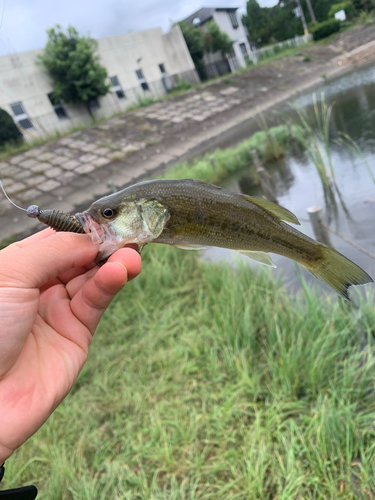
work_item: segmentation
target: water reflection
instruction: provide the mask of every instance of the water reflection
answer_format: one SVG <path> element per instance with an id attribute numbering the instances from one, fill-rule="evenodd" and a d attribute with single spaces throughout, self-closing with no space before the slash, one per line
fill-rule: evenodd
<path id="1" fill-rule="evenodd" d="M 303 220 L 307 220 L 307 207 L 314 205 L 320 205 L 324 207 L 326 218 L 331 226 L 345 236 L 370 251 L 375 253 L 375 234 L 374 230 L 375 210 L 375 186 L 363 161 L 339 144 L 333 143 L 331 148 L 332 160 L 335 171 L 335 181 L 330 189 L 324 189 L 315 168 L 306 152 L 296 147 L 280 160 L 264 166 L 271 177 L 275 194 L 280 204 L 290 210 Z M 360 147 L 369 166 L 375 165 L 375 65 L 373 64 L 339 78 L 325 83 L 320 90 L 324 91 L 328 103 L 335 101 L 331 121 L 333 135 L 343 132 L 350 135 Z M 336 236 L 332 235 L 333 246 L 339 251 L 365 269 L 371 276 L 375 277 L 375 260 L 355 249 Z M 254 196 L 262 195 L 260 185 L 255 185 L 250 172 L 246 171 L 227 181 L 227 185 L 232 190 Z M 275 275 L 282 273 L 285 282 L 294 289 L 299 287 L 293 262 L 277 255 L 272 257 L 278 267 Z M 223 249 L 209 249 L 205 254 L 205 258 L 216 260 L 224 258 L 232 263 L 234 258 L 245 258 Z M 296 99 L 296 104 L 304 106 L 309 114 L 313 112 L 312 94 L 307 94 Z M 308 222 L 303 222 L 300 230 L 313 237 L 312 230 Z M 317 282 L 305 272 L 306 280 Z M 259 266 L 247 259 L 249 265 Z M 285 112 L 291 113 L 290 108 L 285 108 Z"/>
<path id="2" fill-rule="evenodd" d="M 375 127 L 375 66 L 373 63 L 353 71 L 347 75 L 330 80 L 322 85 L 317 92 L 318 100 L 320 97 L 320 93 L 324 93 L 327 102 L 335 102 L 332 114 L 332 130 L 341 131 L 351 136 L 358 144 L 362 149 L 371 154 L 374 152 L 375 142 L 375 137 L 374 133 Z M 294 102 L 297 106 L 303 107 L 311 113 L 312 103 L 311 94 L 305 94 L 298 97 Z M 287 106 L 280 111 L 283 113 L 287 112 Z"/>

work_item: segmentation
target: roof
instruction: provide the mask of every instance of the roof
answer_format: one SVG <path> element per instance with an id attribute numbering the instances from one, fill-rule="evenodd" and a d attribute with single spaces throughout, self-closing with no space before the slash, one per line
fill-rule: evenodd
<path id="1" fill-rule="evenodd" d="M 185 21 L 191 24 L 192 24 L 194 19 L 199 18 L 200 22 L 200 24 L 204 24 L 204 23 L 212 18 L 215 11 L 235 11 L 239 8 L 237 7 L 223 7 L 217 8 L 211 7 L 207 8 L 203 7 L 186 18 L 183 20 Z"/>

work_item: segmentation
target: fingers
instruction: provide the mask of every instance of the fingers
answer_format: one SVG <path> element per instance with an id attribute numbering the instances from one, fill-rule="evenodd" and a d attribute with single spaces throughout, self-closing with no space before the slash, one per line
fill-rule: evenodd
<path id="1" fill-rule="evenodd" d="M 55 277 L 64 273 L 70 269 L 85 266 L 91 263 L 95 258 L 98 250 L 98 246 L 92 243 L 91 239 L 88 235 L 84 235 L 71 233 L 55 233 L 47 237 L 41 236 L 40 239 L 36 238 L 36 242 L 25 246 L 10 248 L 5 252 L 0 252 L 0 273 L 3 286 L 34 287 L 39 287 Z"/>
<path id="2" fill-rule="evenodd" d="M 94 275 L 84 283 L 80 283 L 81 287 L 77 290 L 71 302 L 71 308 L 76 317 L 93 333 L 102 315 L 114 297 L 123 287 L 129 278 L 133 278 L 138 275 L 141 269 L 141 260 L 139 254 L 135 251 L 128 248 L 124 248 L 112 255 L 108 262 L 98 269 Z M 69 289 L 69 293 L 74 293 L 74 285 Z M 85 276 L 80 276 L 75 280 L 82 280 Z"/>
<path id="3" fill-rule="evenodd" d="M 123 262 L 127 269 L 128 275 L 127 282 L 133 279 L 141 272 L 141 260 L 139 254 L 136 252 L 123 251 L 126 249 L 120 249 L 113 254 L 109 259 L 108 262 Z M 96 265 L 93 269 L 89 270 L 86 269 L 86 272 L 75 275 L 72 274 L 72 278 L 69 282 L 64 281 L 66 276 L 70 274 L 70 272 L 66 273 L 63 277 L 59 277 L 63 283 L 65 282 L 67 291 L 70 298 L 72 298 L 85 283 L 94 276 L 99 269 Z M 107 265 L 105 263 L 103 267 Z"/>
<path id="4" fill-rule="evenodd" d="M 142 265 L 141 257 L 137 251 L 130 248 L 131 247 L 127 247 L 117 251 L 109 258 L 107 263 L 110 262 L 119 262 L 124 263 L 127 269 L 128 275 L 128 281 L 130 281 L 139 275 L 141 271 Z"/>
<path id="5" fill-rule="evenodd" d="M 52 228 L 48 228 L 31 235 L 31 236 L 24 239 L 11 244 L 1 251 L 3 252 L 14 251 L 15 248 L 23 248 L 30 245 L 35 243 L 52 235 L 56 233 L 55 232 Z"/>

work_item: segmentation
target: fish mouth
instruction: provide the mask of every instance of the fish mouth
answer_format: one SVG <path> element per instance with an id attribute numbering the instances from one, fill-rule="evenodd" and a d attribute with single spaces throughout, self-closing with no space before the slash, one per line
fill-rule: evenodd
<path id="1" fill-rule="evenodd" d="M 115 251 L 124 246 L 122 241 L 117 239 L 115 233 L 105 224 L 101 224 L 95 219 L 95 215 L 88 211 L 81 213 L 77 213 L 75 216 L 78 221 L 86 233 L 89 234 L 94 244 L 99 244 L 98 254 L 94 262 L 100 266 L 105 263 L 109 256 L 113 254 Z"/>
<path id="2" fill-rule="evenodd" d="M 75 214 L 75 217 L 82 226 L 84 231 L 91 236 L 93 243 L 100 244 L 104 242 L 105 238 L 105 232 L 101 224 L 96 221 L 92 213 L 88 212 L 79 213 Z"/>

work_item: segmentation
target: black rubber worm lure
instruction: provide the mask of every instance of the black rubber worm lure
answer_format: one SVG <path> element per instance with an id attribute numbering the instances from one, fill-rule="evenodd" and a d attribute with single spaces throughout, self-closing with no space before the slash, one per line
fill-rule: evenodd
<path id="1" fill-rule="evenodd" d="M 28 217 L 33 218 L 37 218 L 41 222 L 47 225 L 53 229 L 57 231 L 68 232 L 80 233 L 84 234 L 85 232 L 82 226 L 72 215 L 53 209 L 42 210 L 36 205 L 31 205 L 26 209 Z"/>

